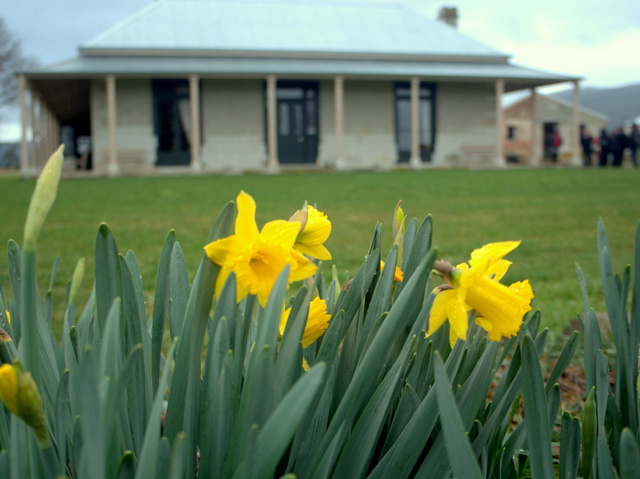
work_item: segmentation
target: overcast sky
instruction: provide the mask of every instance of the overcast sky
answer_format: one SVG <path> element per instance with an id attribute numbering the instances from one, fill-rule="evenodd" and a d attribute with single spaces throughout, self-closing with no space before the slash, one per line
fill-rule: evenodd
<path id="1" fill-rule="evenodd" d="M 619 0 L 612 2 L 593 0 L 540 0 L 528 2 L 515 2 L 511 0 L 460 0 L 448 3 L 435 0 L 395 0 L 433 19 L 442 5 L 457 6 L 459 13 L 459 31 L 512 56 L 512 62 L 529 67 L 568 75 L 585 77 L 583 86 L 611 87 L 640 82 L 640 0 Z M 15 37 L 21 41 L 24 53 L 38 60 L 41 65 L 48 65 L 77 57 L 77 47 L 152 2 L 147 0 L 1 0 L 0 14 Z M 354 4 L 360 0 L 343 0 Z M 362 0 L 376 4 L 379 0 Z M 394 3 L 390 0 L 380 3 Z"/>

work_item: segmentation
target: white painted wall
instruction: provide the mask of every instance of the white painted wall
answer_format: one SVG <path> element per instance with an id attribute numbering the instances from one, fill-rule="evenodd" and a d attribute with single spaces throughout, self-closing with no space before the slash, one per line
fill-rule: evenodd
<path id="1" fill-rule="evenodd" d="M 470 83 L 438 83 L 436 87 L 436 138 L 435 151 L 433 157 L 433 166 L 444 167 L 486 167 L 495 165 L 495 153 L 491 155 L 491 148 L 495 149 L 497 138 L 495 100 L 495 85 L 491 83 L 482 84 Z"/>
<path id="2" fill-rule="evenodd" d="M 134 167 L 153 168 L 155 161 L 156 139 L 153 133 L 153 112 L 151 86 L 151 81 L 147 79 L 128 79 L 116 78 L 116 138 L 118 150 L 127 150 L 130 157 L 131 152 L 142 160 Z M 91 132 L 93 144 L 93 167 L 97 175 L 107 173 L 109 140 L 107 124 L 106 89 L 105 79 L 94 79 L 91 83 Z M 127 165 L 123 163 L 123 169 L 127 170 Z"/>

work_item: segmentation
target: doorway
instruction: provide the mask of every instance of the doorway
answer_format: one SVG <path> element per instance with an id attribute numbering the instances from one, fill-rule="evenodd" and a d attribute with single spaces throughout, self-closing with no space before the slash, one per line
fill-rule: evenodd
<path id="1" fill-rule="evenodd" d="M 318 151 L 319 134 L 318 127 L 318 100 L 319 86 L 318 82 L 306 81 L 302 82 L 286 81 L 278 81 L 276 90 L 277 110 L 278 156 L 279 164 L 312 164 L 316 162 Z"/>
<path id="2" fill-rule="evenodd" d="M 411 151 L 411 109 L 410 82 L 397 82 L 394 88 L 396 128 L 396 139 L 399 163 L 409 162 Z M 422 82 L 420 86 L 419 114 L 420 118 L 420 154 L 422 162 L 430 162 L 434 150 L 435 136 L 435 84 Z"/>
<path id="3" fill-rule="evenodd" d="M 189 165 L 191 160 L 190 141 L 190 120 L 189 85 L 187 80 L 152 80 L 154 116 L 154 132 L 157 138 L 156 166 L 174 166 Z"/>

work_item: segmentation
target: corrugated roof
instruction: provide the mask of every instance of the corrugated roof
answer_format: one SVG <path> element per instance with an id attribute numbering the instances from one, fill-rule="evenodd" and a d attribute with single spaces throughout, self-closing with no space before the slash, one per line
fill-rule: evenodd
<path id="1" fill-rule="evenodd" d="M 210 0 L 162 0 L 153 3 L 81 46 L 82 54 L 97 54 L 103 51 L 167 50 L 182 51 L 321 53 L 348 55 L 386 55 L 459 56 L 507 60 L 508 56 L 465 35 L 453 28 L 397 5 L 321 2 L 308 1 Z"/>
<path id="2" fill-rule="evenodd" d="M 29 76 L 35 78 L 89 77 L 110 74 L 121 76 L 161 76 L 184 77 L 190 74 L 214 77 L 244 77 L 263 78 L 269 74 L 289 78 L 298 77 L 331 78 L 336 75 L 343 75 L 347 78 L 379 78 L 400 79 L 416 76 L 426 80 L 491 81 L 504 78 L 508 90 L 570 81 L 577 78 L 548 73 L 506 63 L 471 63 L 324 59 L 243 58 L 175 57 L 117 57 L 97 56 L 85 57 L 28 72 Z"/>

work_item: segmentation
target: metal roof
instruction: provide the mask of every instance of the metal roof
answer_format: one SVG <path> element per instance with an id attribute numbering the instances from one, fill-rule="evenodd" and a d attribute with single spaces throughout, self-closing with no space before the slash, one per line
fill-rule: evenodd
<path id="1" fill-rule="evenodd" d="M 156 50 L 202 52 L 271 52 L 308 54 L 377 55 L 457 56 L 507 60 L 508 56 L 465 35 L 445 24 L 425 17 L 400 5 L 281 0 L 160 0 L 149 5 L 81 46 L 83 56 L 115 51 L 121 54 L 134 51 Z"/>
<path id="2" fill-rule="evenodd" d="M 330 78 L 336 75 L 343 75 L 347 78 L 400 79 L 416 76 L 426 80 L 489 81 L 505 79 L 507 91 L 569 81 L 577 78 L 539 71 L 507 63 L 430 62 L 404 61 L 271 58 L 221 58 L 199 57 L 111 57 L 103 56 L 85 57 L 28 72 L 29 78 L 87 78 L 115 74 L 122 77 L 172 77 L 184 77 L 190 74 L 198 74 L 204 77 L 264 78 L 267 74 L 290 78 L 298 77 Z"/>

